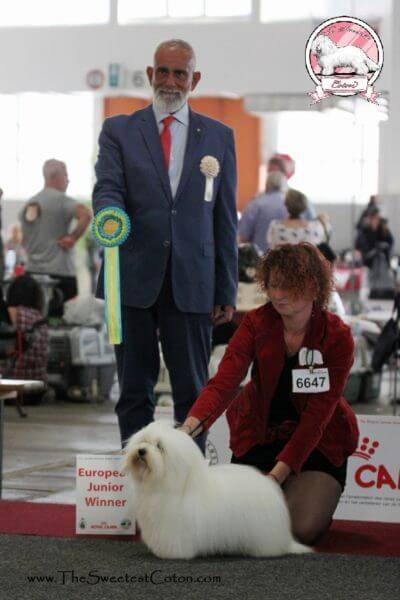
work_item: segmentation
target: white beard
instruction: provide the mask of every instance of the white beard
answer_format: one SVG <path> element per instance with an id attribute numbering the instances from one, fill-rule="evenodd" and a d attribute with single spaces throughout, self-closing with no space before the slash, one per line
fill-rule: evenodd
<path id="1" fill-rule="evenodd" d="M 224 465 L 208 467 L 200 450 L 189 436 L 165 423 L 158 421 L 149 425 L 131 437 L 125 450 L 125 471 L 130 471 L 134 479 L 135 499 L 135 514 L 139 524 L 143 541 L 154 554 L 164 559 L 190 559 L 197 556 L 217 554 L 237 554 L 259 557 L 280 556 L 289 553 L 304 553 L 312 550 L 295 541 L 292 535 L 289 512 L 282 492 L 277 483 L 254 468 L 242 465 Z"/>
<path id="2" fill-rule="evenodd" d="M 163 91 L 159 89 L 154 91 L 154 95 L 153 102 L 157 109 L 162 113 L 172 113 L 178 111 L 186 102 L 189 96 L 189 92 L 186 93 L 182 92 L 174 92 L 170 94 L 165 94 L 161 92 Z"/>

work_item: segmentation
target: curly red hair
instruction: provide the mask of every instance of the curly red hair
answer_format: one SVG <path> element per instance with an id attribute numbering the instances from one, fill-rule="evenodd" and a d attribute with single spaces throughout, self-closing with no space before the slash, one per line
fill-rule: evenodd
<path id="1" fill-rule="evenodd" d="M 315 246 L 306 242 L 296 244 L 282 244 L 268 251 L 261 260 L 257 272 L 257 278 L 262 287 L 266 292 L 271 284 L 271 274 L 274 286 L 292 291 L 297 298 L 310 291 L 315 298 L 316 305 L 323 309 L 327 308 L 330 295 L 334 288 L 333 273 L 331 264 Z"/>

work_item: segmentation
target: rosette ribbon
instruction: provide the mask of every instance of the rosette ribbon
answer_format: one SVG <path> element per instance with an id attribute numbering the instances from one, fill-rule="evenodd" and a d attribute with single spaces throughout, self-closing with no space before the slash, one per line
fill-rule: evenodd
<path id="1" fill-rule="evenodd" d="M 119 246 L 125 242 L 131 230 L 131 226 L 129 217 L 123 209 L 116 207 L 108 207 L 99 211 L 93 220 L 92 229 L 93 236 L 99 244 L 104 247 L 104 286 L 106 319 L 108 335 L 110 344 L 120 344 L 122 340 L 121 297 L 120 285 Z"/>
<path id="2" fill-rule="evenodd" d="M 213 195 L 213 189 L 214 179 L 217 177 L 220 170 L 220 166 L 218 161 L 215 157 L 207 155 L 203 157 L 200 163 L 200 172 L 204 175 L 206 180 L 204 201 L 211 202 Z"/>

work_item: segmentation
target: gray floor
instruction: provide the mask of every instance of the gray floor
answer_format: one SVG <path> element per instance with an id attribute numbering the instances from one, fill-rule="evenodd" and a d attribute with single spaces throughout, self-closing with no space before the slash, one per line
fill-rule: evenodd
<path id="1" fill-rule="evenodd" d="M 39 502 L 75 503 L 75 455 L 82 453 L 103 453 L 119 451 L 119 436 L 113 402 L 109 401 L 102 404 L 78 404 L 56 401 L 52 403 L 26 407 L 27 419 L 21 419 L 13 406 L 5 406 L 3 472 L 3 499 Z M 392 414 L 393 410 L 389 403 L 388 385 L 383 385 L 379 403 L 352 405 L 358 414 Z"/>
<path id="2" fill-rule="evenodd" d="M 55 539 L 36 536 L 13 536 L 3 535 L 1 539 L 3 552 L 0 566 L 1 598 L 24 600 L 85 599 L 107 600 L 111 598 L 127 600 L 172 600 L 183 599 L 240 600 L 338 600 L 392 600 L 398 597 L 400 559 L 374 556 L 357 556 L 324 554 L 296 555 L 268 559 L 246 558 L 235 556 L 220 556 L 204 557 L 193 560 L 161 560 L 150 554 L 143 544 L 101 539 Z"/>

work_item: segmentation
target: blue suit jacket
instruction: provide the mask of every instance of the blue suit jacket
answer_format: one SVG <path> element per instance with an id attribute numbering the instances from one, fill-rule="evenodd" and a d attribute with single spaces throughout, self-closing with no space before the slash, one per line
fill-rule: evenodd
<path id="1" fill-rule="evenodd" d="M 168 174 L 164 162 L 158 129 L 152 108 L 150 106 L 131 115 L 119 115 L 105 120 L 99 139 L 99 156 L 95 167 L 97 179 L 93 194 L 94 213 L 107 206 L 117 206 L 126 210 L 130 217 L 132 228 L 130 236 L 120 248 L 120 275 L 123 304 L 136 307 L 148 307 L 154 304 L 161 288 L 169 256 L 171 254 L 173 295 L 177 306 L 181 311 L 199 313 L 210 312 L 215 304 L 235 305 L 237 286 L 237 258 L 236 165 L 233 131 L 219 122 L 190 111 L 188 139 L 181 178 L 175 198 L 172 197 Z M 220 166 L 220 171 L 214 182 L 212 202 L 205 202 L 205 178 L 200 169 L 200 160 L 207 155 L 215 156 Z M 99 277 L 97 296 L 103 297 L 103 268 Z"/>

